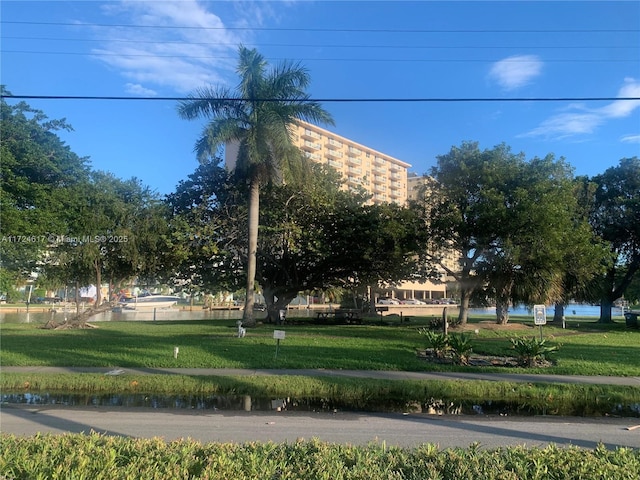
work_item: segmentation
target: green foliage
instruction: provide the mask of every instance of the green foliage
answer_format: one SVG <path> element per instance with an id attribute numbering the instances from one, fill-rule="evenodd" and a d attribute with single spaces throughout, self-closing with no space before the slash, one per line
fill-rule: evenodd
<path id="1" fill-rule="evenodd" d="M 450 349 L 448 338 L 444 333 L 437 332 L 424 328 L 419 328 L 418 333 L 426 338 L 427 347 L 432 349 L 437 358 L 444 358 Z"/>
<path id="2" fill-rule="evenodd" d="M 0 145 L 0 205 L 0 222 L 3 238 L 9 240 L 0 242 L 0 261 L 3 268 L 18 274 L 27 275 L 36 270 L 39 261 L 48 247 L 49 234 L 60 234 L 64 232 L 64 208 L 63 201 L 75 187 L 86 179 L 88 174 L 87 159 L 78 157 L 55 133 L 59 130 L 73 130 L 64 120 L 51 120 L 41 111 L 32 108 L 23 101 L 10 106 L 3 97 L 0 104 L 0 137 L 2 141 Z M 8 93 L 2 85 L 2 94 Z"/>
<path id="3" fill-rule="evenodd" d="M 472 352 L 473 348 L 471 337 L 464 334 L 451 334 L 448 339 L 450 347 L 457 361 L 461 365 L 467 365 L 468 363 L 469 357 Z"/>
<path id="4" fill-rule="evenodd" d="M 597 234 L 608 244 L 611 255 L 610 261 L 606 265 L 606 271 L 595 279 L 595 284 L 598 288 L 599 298 L 602 308 L 601 323 L 611 323 L 611 308 L 614 301 L 622 297 L 637 277 L 640 271 L 640 199 L 640 157 L 621 159 L 618 166 L 609 168 L 602 174 L 595 176 L 592 180 L 596 187 L 591 198 L 590 222 Z"/>
<path id="5" fill-rule="evenodd" d="M 539 303 L 562 297 L 564 286 L 562 277 L 572 253 L 585 245 L 585 251 L 591 251 L 593 236 L 584 219 L 579 216 L 571 169 L 562 159 L 556 161 L 552 155 L 526 160 L 523 153 L 515 154 L 504 144 L 485 150 L 480 150 L 477 143 L 467 142 L 438 157 L 438 163 L 432 172 L 435 181 L 424 189 L 423 211 L 432 244 L 433 260 L 444 268 L 448 267 L 440 256 L 451 250 L 459 252 L 464 260 L 456 271 L 450 272 L 460 283 L 461 306 L 460 319 L 465 323 L 468 303 L 474 294 L 491 299 L 499 306 L 505 306 L 512 302 Z M 599 266 L 597 261 L 583 262 L 580 272 L 586 275 Z M 581 264 L 575 258 L 573 264 Z M 499 320 L 505 322 L 508 316 Z"/>
<path id="6" fill-rule="evenodd" d="M 332 116 L 317 101 L 311 101 L 306 90 L 310 82 L 309 72 L 300 65 L 286 62 L 270 69 L 264 57 L 256 50 L 240 46 L 238 50 L 239 59 L 237 69 L 240 80 L 235 92 L 223 87 L 215 88 L 202 88 L 178 105 L 178 113 L 182 118 L 193 119 L 204 117 L 209 120 L 201 137 L 197 140 L 195 149 L 199 160 L 206 163 L 215 157 L 219 147 L 227 143 L 233 143 L 238 146 L 234 172 L 239 182 L 248 185 L 248 208 L 246 244 L 246 290 L 243 322 L 247 325 L 254 325 L 253 308 L 257 260 L 256 253 L 259 234 L 259 215 L 261 187 L 271 183 L 280 183 L 289 177 L 288 173 L 298 171 L 302 154 L 292 143 L 289 127 L 300 120 L 333 125 Z"/>
<path id="7" fill-rule="evenodd" d="M 450 351 L 459 365 L 467 365 L 471 353 L 473 349 L 471 337 L 464 334 L 452 334 L 446 335 L 443 333 L 433 331 L 426 328 L 419 328 L 418 333 L 426 338 L 428 348 L 431 348 L 437 358 L 444 358 Z"/>
<path id="8" fill-rule="evenodd" d="M 530 367 L 534 366 L 536 361 L 545 359 L 548 354 L 558 351 L 560 346 L 556 345 L 546 345 L 546 339 L 540 340 L 534 337 L 529 338 L 521 337 L 511 339 L 512 346 L 523 365 Z"/>
<path id="9" fill-rule="evenodd" d="M 222 479 L 343 479 L 360 480 L 448 478 L 459 480 L 536 480 L 550 478 L 573 480 L 592 478 L 634 480 L 640 477 L 640 450 L 628 448 L 607 449 L 603 445 L 591 450 L 577 447 L 564 448 L 553 445 L 529 448 L 520 446 L 492 449 L 482 449 L 477 447 L 441 449 L 430 443 L 414 448 L 403 448 L 376 443 L 365 446 L 332 444 L 315 439 L 290 443 L 201 443 L 190 440 L 135 439 L 91 434 L 40 435 L 25 437 L 0 434 L 0 448 L 3 454 L 0 460 L 0 474 L 3 478 L 38 479 L 88 478 L 97 480 L 108 479 Z"/>

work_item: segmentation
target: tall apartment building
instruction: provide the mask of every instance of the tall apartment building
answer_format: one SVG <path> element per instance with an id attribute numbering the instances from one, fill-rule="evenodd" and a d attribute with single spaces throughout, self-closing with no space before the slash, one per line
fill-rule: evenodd
<path id="1" fill-rule="evenodd" d="M 306 157 L 318 163 L 330 166 L 342 174 L 345 189 L 353 189 L 360 187 L 372 195 L 372 203 L 395 203 L 404 206 L 414 186 L 408 184 L 408 171 L 412 165 L 307 122 L 299 121 L 293 126 L 292 135 L 294 143 Z M 384 295 L 400 298 L 435 299 L 447 296 L 446 283 L 423 282 L 404 282 L 396 287 L 391 287 L 382 291 Z M 226 144 L 225 149 L 225 162 L 228 169 L 234 168 L 238 150 L 238 144 Z"/>
<path id="2" fill-rule="evenodd" d="M 316 162 L 330 166 L 342 174 L 345 189 L 361 187 L 372 195 L 372 203 L 390 203 L 405 204 L 407 197 L 407 170 L 411 165 L 388 155 L 314 125 L 300 121 L 295 127 L 293 133 L 293 141 L 301 150 L 306 157 Z"/>

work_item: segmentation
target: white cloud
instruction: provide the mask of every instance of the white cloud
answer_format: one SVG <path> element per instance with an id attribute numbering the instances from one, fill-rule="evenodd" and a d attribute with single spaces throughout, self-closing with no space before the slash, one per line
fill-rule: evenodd
<path id="1" fill-rule="evenodd" d="M 640 100 L 616 100 L 602 107 L 589 109 L 583 105 L 575 104 L 569 105 L 566 112 L 556 114 L 544 121 L 537 127 L 521 136 L 540 137 L 559 139 L 581 135 L 586 135 L 594 133 L 598 127 L 611 120 L 627 117 L 640 107 Z M 624 98 L 640 98 L 640 82 L 627 77 L 623 86 L 618 92 L 617 97 Z M 625 138 L 632 139 L 638 135 L 629 135 Z M 625 139 L 621 141 L 634 141 Z"/>
<path id="2" fill-rule="evenodd" d="M 162 87 L 182 93 L 186 93 L 204 85 L 226 83 L 232 76 L 236 66 L 238 44 L 250 42 L 251 31 L 229 29 L 227 25 L 244 24 L 255 24 L 256 8 L 244 11 L 234 8 L 231 2 L 200 2 L 196 0 L 166 1 L 146 1 L 124 0 L 115 4 L 108 4 L 102 11 L 112 19 L 114 24 L 125 25 L 155 26 L 160 28 L 138 28 L 114 27 L 96 29 L 96 37 L 109 38 L 100 47 L 93 50 L 96 59 L 119 71 L 122 76 L 134 83 L 145 84 L 144 89 Z M 229 20 L 226 24 L 222 19 L 223 13 Z M 219 14 L 213 12 L 214 7 Z"/>
<path id="3" fill-rule="evenodd" d="M 125 91 L 130 94 L 144 96 L 156 96 L 157 92 L 153 90 L 145 88 L 139 84 L 125 83 Z"/>
<path id="4" fill-rule="evenodd" d="M 640 144 L 640 134 L 635 134 L 637 135 L 628 135 L 621 137 L 620 141 L 624 143 L 636 143 Z"/>
<path id="5" fill-rule="evenodd" d="M 503 88 L 507 90 L 514 90 L 530 83 L 532 79 L 540 75 L 543 67 L 543 63 L 536 55 L 516 55 L 504 59 L 494 63 L 489 73 L 489 78 L 495 80 Z"/>

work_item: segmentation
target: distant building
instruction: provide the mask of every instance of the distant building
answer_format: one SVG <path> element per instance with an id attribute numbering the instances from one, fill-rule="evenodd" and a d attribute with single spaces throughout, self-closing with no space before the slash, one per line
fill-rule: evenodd
<path id="1" fill-rule="evenodd" d="M 305 122 L 299 122 L 294 131 L 293 141 L 301 150 L 306 157 L 318 163 L 330 166 L 342 174 L 345 189 L 360 187 L 372 195 L 372 203 L 390 203 L 405 204 L 407 197 L 407 170 L 411 165 L 388 155 L 324 129 Z"/>
<path id="2" fill-rule="evenodd" d="M 394 203 L 403 205 L 418 192 L 417 186 L 423 177 L 408 174 L 410 164 L 327 130 L 303 121 L 298 121 L 293 128 L 293 141 L 306 157 L 317 163 L 330 166 L 342 174 L 344 190 L 361 187 L 372 196 L 371 203 Z M 447 298 L 447 283 L 419 282 L 404 282 L 397 287 L 385 289 L 385 294 L 399 299 L 414 298 L 422 300 Z M 238 143 L 225 145 L 225 165 L 230 169 L 234 168 L 238 152 Z"/>

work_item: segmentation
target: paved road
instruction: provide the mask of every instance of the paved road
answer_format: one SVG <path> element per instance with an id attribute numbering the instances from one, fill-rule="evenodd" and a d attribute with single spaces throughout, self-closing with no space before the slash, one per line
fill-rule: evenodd
<path id="1" fill-rule="evenodd" d="M 581 376 L 534 374 L 505 374 L 454 372 L 417 372 L 395 371 L 371 371 L 349 370 L 319 369 L 241 369 L 225 368 L 217 369 L 195 368 L 115 368 L 93 367 L 16 367 L 6 366 L 1 368 L 0 372 L 37 373 L 92 373 L 115 374 L 176 374 L 196 376 L 200 375 L 213 376 L 235 376 L 254 375 L 265 376 L 298 375 L 388 379 L 435 380 L 471 380 L 504 381 L 536 383 L 578 383 L 620 385 L 640 386 L 640 377 L 592 376 Z"/>
<path id="2" fill-rule="evenodd" d="M 541 417 L 520 418 L 476 416 L 446 417 L 418 414 L 384 414 L 280 412 L 274 413 L 132 409 L 115 408 L 4 406 L 0 411 L 0 427 L 3 433 L 22 435 L 33 435 L 38 432 L 62 433 L 66 432 L 87 433 L 93 431 L 113 435 L 140 438 L 161 437 L 168 441 L 187 437 L 202 442 L 289 441 L 317 438 L 323 441 L 365 445 L 371 442 L 384 442 L 388 445 L 410 447 L 425 443 L 434 443 L 442 448 L 458 446 L 465 447 L 476 442 L 487 448 L 511 445 L 542 446 L 553 444 L 564 446 L 572 445 L 591 449 L 601 442 L 611 449 L 620 446 L 640 448 L 640 418 L 585 418 Z"/>
<path id="3" fill-rule="evenodd" d="M 466 447 L 475 441 L 486 447 L 509 445 L 546 445 L 550 443 L 592 448 L 601 442 L 609 447 L 622 446 L 640 448 L 640 418 L 576 418 L 540 417 L 526 418 L 474 416 L 444 417 L 422 414 L 385 414 L 276 412 L 198 411 L 108 408 L 11 406 L 5 404 L 0 411 L 0 431 L 22 435 L 32 435 L 38 432 L 96 432 L 133 437 L 162 437 L 168 440 L 190 437 L 201 442 L 218 441 L 233 442 L 256 441 L 294 441 L 299 438 L 318 438 L 325 441 L 341 443 L 364 444 L 374 441 L 384 441 L 389 445 L 414 446 L 423 443 L 434 443 L 444 447 L 457 446 Z M 362 371 L 317 369 L 313 370 L 297 370 L 121 368 L 19 367 L 2 367 L 1 372 L 44 373 L 99 373 L 117 375 L 168 374 L 199 375 L 297 375 L 394 379 L 470 379 L 533 382 L 584 383 L 640 386 L 640 377 L 566 376 L 554 375 Z"/>

